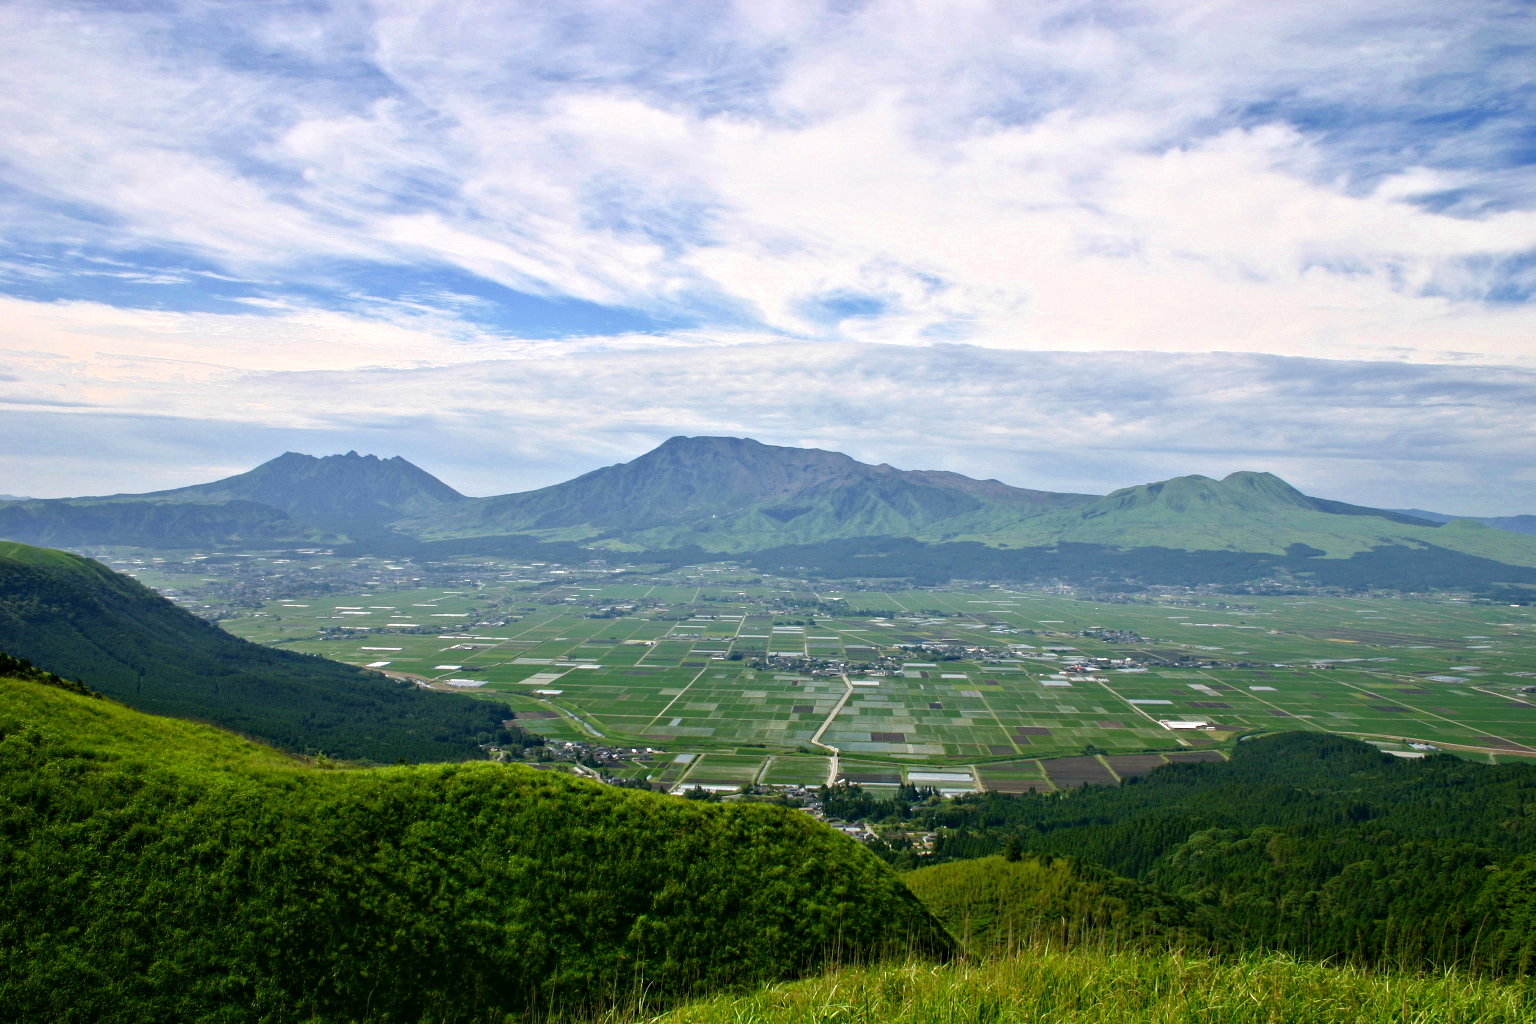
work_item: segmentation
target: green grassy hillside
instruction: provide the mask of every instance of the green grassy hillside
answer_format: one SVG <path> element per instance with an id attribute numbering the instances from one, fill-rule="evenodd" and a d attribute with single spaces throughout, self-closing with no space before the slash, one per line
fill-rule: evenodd
<path id="1" fill-rule="evenodd" d="M 292 750 L 378 762 L 459 760 L 482 756 L 478 745 L 506 738 L 504 706 L 455 695 L 425 692 L 374 673 L 311 656 L 267 648 L 233 636 L 97 562 L 60 551 L 15 544 L 0 544 L 0 650 L 73 678 L 143 710 L 214 723 Z"/>
<path id="2" fill-rule="evenodd" d="M 1000 855 L 921 868 L 902 874 L 905 883 L 971 955 L 1013 954 L 1044 942 L 1067 946 L 1090 944 L 1127 948 L 1138 946 L 1185 946 L 1198 949 L 1209 945 L 1196 919 L 1199 906 L 1095 866 L 1060 857 L 1014 856 L 1012 860 Z"/>
<path id="3" fill-rule="evenodd" d="M 1303 963 L 1277 956 L 1213 959 L 1172 954 L 1083 949 L 1066 951 L 1042 947 L 1003 960 L 963 962 L 940 968 L 928 963 L 888 964 L 840 971 L 812 980 L 780 985 L 743 997 L 721 997 L 684 1007 L 656 1019 L 658 1024 L 806 1024 L 835 1021 L 841 1024 L 1407 1024 L 1524 1024 L 1536 1019 L 1536 999 L 1529 987 L 1451 975 L 1373 974 L 1345 968 Z"/>
<path id="4" fill-rule="evenodd" d="M 926 539 L 976 540 L 992 545 L 1027 547 L 1067 542 L 1121 547 L 1155 547 L 1169 549 L 1282 553 L 1297 543 L 1323 551 L 1328 557 L 1343 558 L 1375 548 L 1399 545 L 1417 548 L 1434 546 L 1514 565 L 1536 566 L 1536 538 L 1461 520 L 1440 527 L 1402 514 L 1351 506 L 1306 496 L 1271 474 L 1237 472 L 1220 481 L 1194 475 L 1120 490 L 1089 504 L 1016 522 L 1003 529 Z"/>
<path id="5" fill-rule="evenodd" d="M 621 789 L 524 767 L 484 764 L 338 770 L 309 767 L 210 727 L 155 717 L 35 681 L 0 678 L 0 1005 L 9 1020 L 77 1022 L 498 1021 L 506 1014 L 586 1011 L 640 999 L 651 1007 L 690 994 L 791 977 L 841 957 L 870 957 L 888 949 L 946 952 L 949 941 L 892 872 L 852 841 L 792 810 L 762 805 L 716 805 Z"/>

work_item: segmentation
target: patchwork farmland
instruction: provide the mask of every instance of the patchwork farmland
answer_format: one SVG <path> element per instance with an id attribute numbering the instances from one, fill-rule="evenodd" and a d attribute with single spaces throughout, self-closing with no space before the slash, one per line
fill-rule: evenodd
<path id="1" fill-rule="evenodd" d="M 1118 782 L 1171 760 L 1216 757 L 1234 737 L 1266 730 L 1324 730 L 1361 738 L 1406 757 L 1434 747 L 1484 761 L 1536 756 L 1536 669 L 1536 624 L 1529 609 L 1447 601 L 1317 597 L 1185 597 L 1117 605 L 1001 588 L 877 592 L 805 589 L 805 582 L 767 580 L 718 565 L 649 576 L 603 570 L 560 570 L 483 560 L 463 563 L 458 586 L 393 586 L 275 602 L 223 625 L 241 635 L 415 679 L 419 684 L 504 703 L 522 727 L 553 739 L 650 748 L 650 761 L 629 773 L 667 787 L 738 788 L 744 784 L 813 785 L 840 777 L 877 789 L 907 782 L 954 793 L 983 788 L 1016 792 Z"/>

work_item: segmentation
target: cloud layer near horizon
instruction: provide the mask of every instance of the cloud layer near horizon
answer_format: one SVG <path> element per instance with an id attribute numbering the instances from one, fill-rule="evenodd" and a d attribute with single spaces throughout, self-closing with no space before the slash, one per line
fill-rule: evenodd
<path id="1" fill-rule="evenodd" d="M 9 408 L 51 411 L 60 444 L 128 416 L 127 437 L 208 438 L 194 456 L 177 441 L 112 460 L 15 448 L 4 490 L 79 494 L 136 457 L 149 486 L 248 458 L 215 424 L 347 444 L 349 436 L 465 453 L 457 471 L 481 489 L 537 482 L 633 454 L 670 433 L 731 432 L 1051 486 L 1099 490 L 1177 472 L 1274 467 L 1358 501 L 1407 503 L 1424 492 L 1466 511 L 1526 511 L 1536 504 L 1525 415 L 1536 358 L 1536 191 L 1530 169 L 1533 18 L 1521 2 L 1306 2 L 780 3 L 236 3 L 203 0 L 123 6 L 26 1 L 0 8 L 0 185 L 0 292 Z"/>
<path id="2" fill-rule="evenodd" d="M 1536 436 L 1536 369 L 1328 360 L 1255 354 L 1018 352 L 961 344 L 914 346 L 760 340 L 724 346 L 643 337 L 528 343 L 520 352 L 491 355 L 470 344 L 453 360 L 347 365 L 347 320 L 336 316 L 245 338 L 220 317 L 178 336 L 159 313 L 126 332 L 120 315 L 68 358 L 41 352 L 13 355 L 18 380 L 0 383 L 0 405 L 16 416 L 46 416 L 60 442 L 33 451 L 59 467 L 55 493 L 143 490 L 238 472 L 288 446 L 319 453 L 359 446 L 406 454 L 470 493 L 537 487 L 599 465 L 628 460 L 673 434 L 749 435 L 770 443 L 830 448 L 908 468 L 944 468 L 1039 488 L 1101 492 L 1132 482 L 1193 472 L 1219 476 L 1238 469 L 1268 469 L 1326 496 L 1397 505 L 1422 503 L 1425 493 L 1457 494 L 1461 512 L 1513 509 L 1536 487 L 1528 462 Z M 330 355 L 316 353 L 307 369 L 286 369 L 289 335 L 334 337 Z M 236 337 L 235 356 L 221 365 L 190 360 L 186 347 L 208 336 Z M 89 488 L 67 486 L 79 471 L 67 459 L 83 447 L 90 461 L 115 466 Z M 111 417 L 111 440 L 89 442 L 97 417 Z M 410 355 L 414 336 L 402 333 L 398 352 Z"/>

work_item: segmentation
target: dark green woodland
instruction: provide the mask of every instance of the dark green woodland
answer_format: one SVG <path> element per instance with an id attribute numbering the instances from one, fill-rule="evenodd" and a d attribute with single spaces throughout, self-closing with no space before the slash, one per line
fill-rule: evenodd
<path id="1" fill-rule="evenodd" d="M 1388 756 L 1363 743 L 1327 734 L 1286 733 L 1240 743 L 1230 762 L 1169 765 L 1123 785 L 1044 795 L 1010 796 L 992 793 L 927 804 L 910 791 L 894 801 L 876 802 L 855 788 L 828 792 L 828 811 L 846 818 L 899 818 L 941 832 L 932 856 L 881 844 L 884 856 L 901 866 L 932 865 L 917 889 L 952 928 L 967 927 L 989 944 L 1032 933 L 1039 921 L 1074 921 L 1059 938 L 1149 938 L 1224 953 L 1270 950 L 1379 966 L 1460 967 L 1501 974 L 1525 974 L 1536 964 L 1536 764 L 1475 764 L 1444 754 L 1411 761 Z M 975 901 L 949 892 L 947 910 L 934 901 L 949 884 L 983 893 Z M 1014 910 L 997 912 L 998 888 L 1014 893 Z"/>

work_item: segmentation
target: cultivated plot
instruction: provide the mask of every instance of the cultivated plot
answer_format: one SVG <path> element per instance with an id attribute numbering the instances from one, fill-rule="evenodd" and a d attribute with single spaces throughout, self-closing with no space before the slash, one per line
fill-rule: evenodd
<path id="1" fill-rule="evenodd" d="M 1156 600 L 1141 604 L 1107 604 L 998 588 L 883 592 L 815 590 L 714 567 L 650 576 L 566 570 L 559 579 L 540 567 L 482 561 L 467 565 L 458 586 L 382 586 L 353 593 L 275 600 L 225 626 L 247 637 L 410 677 L 425 685 L 505 703 L 522 727 L 553 737 L 633 744 L 694 758 L 652 774 L 658 785 L 816 784 L 831 778 L 828 755 L 839 754 L 838 775 L 875 787 L 898 785 L 925 768 L 969 777 L 934 788 L 1046 789 L 1131 778 L 1174 756 L 1209 752 L 1239 734 L 1286 729 L 1324 730 L 1367 739 L 1408 757 L 1431 745 L 1487 760 L 1536 753 L 1536 684 L 1536 625 L 1529 609 L 1447 602 L 1312 597 Z"/>

